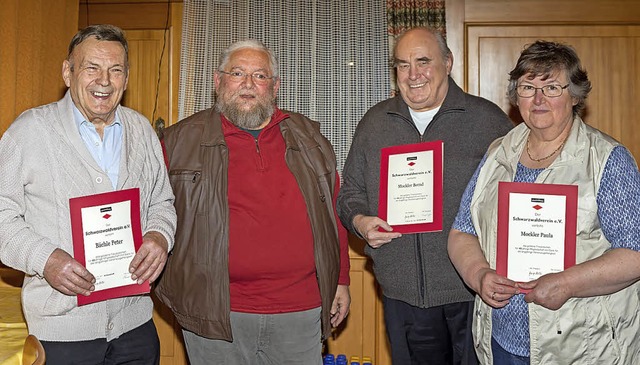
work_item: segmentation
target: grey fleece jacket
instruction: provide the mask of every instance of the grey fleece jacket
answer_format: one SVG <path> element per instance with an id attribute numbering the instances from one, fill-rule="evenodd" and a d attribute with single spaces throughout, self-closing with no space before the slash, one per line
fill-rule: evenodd
<path id="1" fill-rule="evenodd" d="M 364 252 L 372 258 L 375 275 L 386 297 L 403 301 L 411 305 L 423 308 L 459 302 L 472 301 L 474 297 L 458 275 L 448 257 L 447 248 L 448 234 L 458 209 L 463 191 L 490 143 L 507 132 L 514 126 L 505 113 L 496 105 L 487 100 L 465 93 L 449 77 L 449 88 L 443 104 L 421 137 L 413 122 L 408 107 L 400 95 L 372 106 L 359 123 L 343 171 L 343 184 L 338 197 L 337 208 L 341 221 L 352 232 L 356 233 L 353 224 L 353 218 L 358 214 L 378 216 L 380 168 L 380 148 L 437 140 L 444 141 L 443 231 L 417 234 L 406 234 L 376 249 L 366 245 Z"/>
<path id="2" fill-rule="evenodd" d="M 75 296 L 67 296 L 52 288 L 42 276 L 48 258 L 55 249 L 59 248 L 73 255 L 69 208 L 70 198 L 112 191 L 113 187 L 108 176 L 97 164 L 82 140 L 73 116 L 73 103 L 68 91 L 62 100 L 26 111 L 15 120 L 0 140 L 0 249 L 0 260 L 7 265 L 26 273 L 22 291 L 23 310 L 30 332 L 45 341 L 80 341 L 100 338 L 113 339 L 151 320 L 153 304 L 149 295 L 113 299 L 78 307 Z M 142 233 L 156 231 L 163 234 L 171 249 L 177 222 L 173 203 L 174 198 L 169 182 L 159 141 L 148 120 L 133 110 L 119 106 L 116 110 L 123 127 L 123 137 L 117 190 L 139 187 Z"/>

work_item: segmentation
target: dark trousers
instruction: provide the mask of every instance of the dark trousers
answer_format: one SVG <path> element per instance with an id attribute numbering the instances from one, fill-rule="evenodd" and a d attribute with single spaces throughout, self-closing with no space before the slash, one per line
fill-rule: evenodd
<path id="1" fill-rule="evenodd" d="M 159 341 L 154 322 L 152 320 L 108 342 L 104 339 L 99 339 L 86 341 L 70 342 L 41 341 L 45 351 L 47 365 L 114 365 L 118 364 L 137 365 L 144 365 L 159 364 Z"/>
<path id="2" fill-rule="evenodd" d="M 471 328 L 472 322 L 473 302 L 465 302 L 449 304 L 430 308 L 419 308 L 397 300 L 383 297 L 384 310 L 387 333 L 391 346 L 393 365 L 444 365 L 448 364 L 473 365 L 478 363 L 473 344 Z"/>

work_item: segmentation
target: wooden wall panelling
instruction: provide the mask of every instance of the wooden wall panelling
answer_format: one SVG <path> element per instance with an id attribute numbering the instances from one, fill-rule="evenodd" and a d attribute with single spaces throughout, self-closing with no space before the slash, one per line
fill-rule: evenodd
<path id="1" fill-rule="evenodd" d="M 154 307 L 153 319 L 157 330 L 160 343 L 160 365 L 189 365 L 187 357 L 180 325 L 177 322 L 170 309 L 162 303 L 153 295 Z"/>
<path id="2" fill-rule="evenodd" d="M 375 338 L 375 359 L 373 363 L 379 365 L 392 365 L 390 344 L 388 340 L 384 318 L 384 311 L 381 298 L 383 297 L 380 289 L 378 289 L 376 301 L 377 304 L 375 308 L 376 327 Z"/>
<path id="3" fill-rule="evenodd" d="M 350 276 L 351 281 L 350 290 L 352 300 L 349 315 L 343 324 L 334 331 L 334 336 L 326 341 L 325 353 L 346 354 L 349 360 L 351 356 L 357 356 L 362 360 L 363 356 L 370 357 L 375 365 L 391 365 L 390 350 L 384 325 L 382 304 L 378 286 L 374 278 L 371 260 L 363 253 L 365 242 L 350 234 L 350 261 L 351 265 Z"/>
<path id="4" fill-rule="evenodd" d="M 336 329 L 326 343 L 326 352 L 336 355 L 341 354 L 361 356 L 367 345 L 361 335 L 369 325 L 373 322 L 374 318 L 368 318 L 362 309 L 370 304 L 365 299 L 365 295 L 369 294 L 364 269 L 366 259 L 362 258 L 355 258 L 350 260 L 351 264 L 350 279 L 351 279 L 350 292 L 352 300 L 349 314 L 343 325 Z"/>
<path id="5" fill-rule="evenodd" d="M 124 29 L 165 29 L 166 21 L 167 8 L 175 9 L 176 6 L 182 7 L 182 1 L 171 0 L 167 1 L 151 0 L 147 1 L 143 0 L 79 0 L 79 26 L 82 28 L 89 24 L 114 24 Z"/>
<path id="6" fill-rule="evenodd" d="M 464 87 L 465 64 L 464 33 L 465 0 L 445 0 L 445 9 L 447 36 L 447 43 L 453 55 L 453 65 L 451 73 L 451 76 L 460 87 Z"/>
<path id="7" fill-rule="evenodd" d="M 170 108 L 169 119 L 167 122 L 167 126 L 178 122 L 179 104 L 180 66 L 181 51 L 182 31 L 183 5 L 181 1 L 180 2 L 172 4 L 171 11 L 171 20 L 170 18 L 171 29 L 169 41 L 170 41 L 171 46 L 169 54 L 169 68 L 171 76 L 169 91 Z"/>
<path id="8" fill-rule="evenodd" d="M 551 22 L 566 24 L 603 23 L 637 23 L 640 18 L 640 8 L 638 0 L 519 0 L 515 1 L 497 0 L 462 0 L 465 6 L 464 19 L 466 23 L 492 23 L 503 22 L 534 23 L 547 24 Z"/>
<path id="9" fill-rule="evenodd" d="M 561 42 L 572 45 L 579 55 L 592 83 L 592 90 L 587 100 L 587 111 L 584 117 L 586 122 L 619 140 L 632 152 L 636 159 L 640 159 L 640 134 L 636 130 L 635 121 L 637 117 L 636 106 L 640 104 L 640 94 L 634 91 L 640 84 L 640 71 L 637 64 L 640 59 L 640 25 L 564 25 L 546 24 L 524 25 L 478 25 L 470 24 L 466 27 L 468 41 L 467 45 L 468 61 L 468 89 L 470 93 L 479 95 L 493 101 L 510 114 L 514 119 L 519 118 L 519 113 L 509 105 L 505 95 L 508 82 L 508 73 L 513 67 L 524 45 L 531 43 L 538 39 L 543 39 Z"/>
<path id="10" fill-rule="evenodd" d="M 129 88 L 124 97 L 123 104 L 138 110 L 151 120 L 154 107 L 148 105 L 154 100 L 156 91 L 158 66 L 163 43 L 164 29 L 168 24 L 165 47 L 161 69 L 160 89 L 158 109 L 162 108 L 161 113 L 157 111 L 155 117 L 161 116 L 165 121 L 166 127 L 178 121 L 178 96 L 179 86 L 181 31 L 183 2 L 176 0 L 167 1 L 147 0 L 81 0 L 79 6 L 78 28 L 82 28 L 90 24 L 114 24 L 125 30 L 129 42 L 134 44 L 130 44 L 130 57 L 140 62 L 139 66 L 135 65 L 130 61 L 133 80 L 129 80 Z M 156 56 L 156 65 L 152 65 Z"/>
<path id="11" fill-rule="evenodd" d="M 66 58 L 69 41 L 77 30 L 78 2 L 66 0 L 9 0 L 1 2 L 0 21 L 0 63 L 0 85 L 0 135 L 4 132 L 17 116 L 27 109 L 55 101 L 63 96 L 66 89 L 62 77 L 62 62 Z"/>

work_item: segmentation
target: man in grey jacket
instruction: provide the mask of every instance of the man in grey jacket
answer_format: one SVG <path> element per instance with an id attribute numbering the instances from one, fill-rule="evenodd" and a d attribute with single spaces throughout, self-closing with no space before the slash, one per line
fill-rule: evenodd
<path id="1" fill-rule="evenodd" d="M 393 365 L 414 364 L 472 364 L 477 362 L 471 339 L 471 311 L 473 307 L 473 295 L 458 276 L 447 255 L 447 236 L 458 208 L 463 191 L 490 143 L 510 130 L 513 126 L 504 112 L 487 100 L 464 93 L 449 76 L 453 62 L 453 57 L 442 35 L 433 29 L 420 27 L 408 30 L 397 39 L 394 51 L 394 63 L 400 95 L 379 103 L 368 111 L 358 125 L 343 172 L 343 184 L 337 202 L 338 213 L 345 227 L 366 241 L 365 252 L 372 258 L 375 276 L 382 288 L 386 327 L 391 346 Z M 443 228 L 441 232 L 402 234 L 393 231 L 391 226 L 377 215 L 380 180 L 380 148 L 438 140 L 444 141 L 443 190 Z"/>
<path id="2" fill-rule="evenodd" d="M 63 63 L 63 78 L 68 88 L 66 95 L 60 101 L 25 111 L 12 124 L 0 140 L 0 261 L 26 273 L 22 291 L 22 304 L 29 331 L 42 341 L 48 364 L 102 363 L 109 364 L 159 364 L 159 341 L 152 319 L 153 304 L 148 294 L 105 300 L 82 306 L 77 305 L 76 295 L 88 295 L 96 289 L 96 277 L 74 258 L 69 199 L 131 188 L 139 188 L 142 243 L 128 265 L 132 285 L 155 280 L 162 270 L 173 243 L 176 221 L 173 193 L 169 184 L 160 144 L 147 119 L 139 113 L 119 105 L 128 82 L 127 42 L 120 28 L 99 24 L 82 30 L 71 40 L 68 57 Z"/>

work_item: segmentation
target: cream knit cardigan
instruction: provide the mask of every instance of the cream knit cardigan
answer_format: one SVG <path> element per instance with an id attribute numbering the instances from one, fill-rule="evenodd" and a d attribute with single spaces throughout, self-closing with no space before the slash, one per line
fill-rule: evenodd
<path id="1" fill-rule="evenodd" d="M 78 341 L 99 338 L 114 339 L 151 319 L 153 305 L 149 296 L 135 296 L 115 299 L 78 307 L 75 296 L 67 296 L 50 287 L 42 275 L 47 259 L 56 247 L 73 254 L 68 202 L 70 198 L 111 191 L 112 186 L 106 173 L 99 167 L 82 141 L 73 117 L 73 104 L 69 91 L 64 98 L 57 102 L 28 110 L 18 117 L 0 139 L 0 260 L 5 264 L 26 273 L 22 294 L 23 309 L 30 333 L 45 341 Z M 157 231 L 165 237 L 171 250 L 175 231 L 176 217 L 173 203 L 174 197 L 170 187 L 160 144 L 154 131 L 146 118 L 133 110 L 119 106 L 116 111 L 123 126 L 123 143 L 117 190 L 138 187 L 140 191 L 142 233 Z"/>

